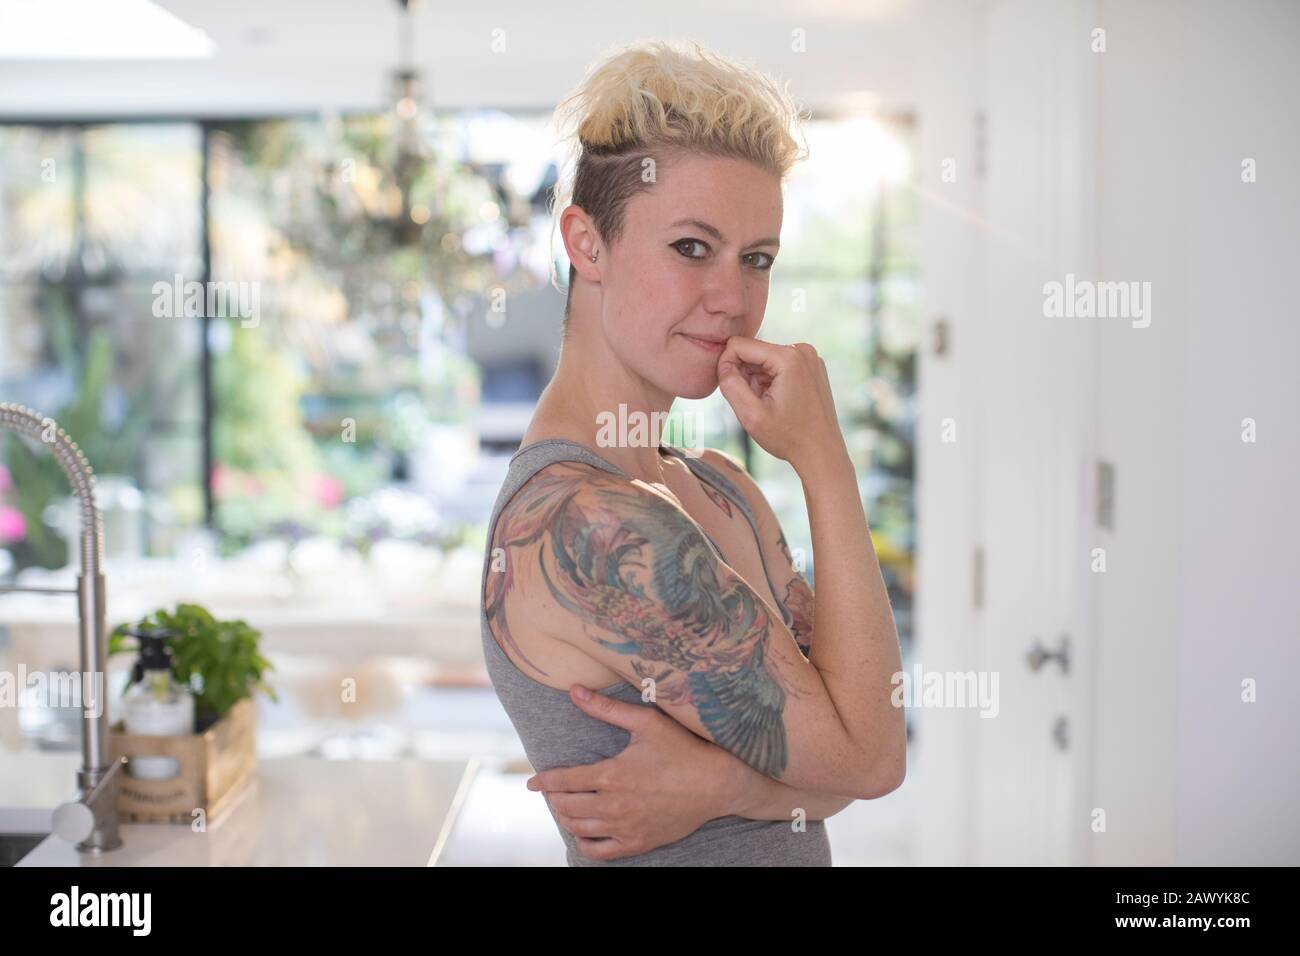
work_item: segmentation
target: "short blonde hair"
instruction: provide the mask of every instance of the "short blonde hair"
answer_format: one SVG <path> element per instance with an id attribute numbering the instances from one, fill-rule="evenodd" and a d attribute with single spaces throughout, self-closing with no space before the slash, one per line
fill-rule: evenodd
<path id="1" fill-rule="evenodd" d="M 559 211 L 574 203 L 590 214 L 604 243 L 615 242 L 621 235 L 627 201 L 651 185 L 643 176 L 643 160 L 653 158 L 657 168 L 681 152 L 697 152 L 749 161 L 785 179 L 794 164 L 808 156 L 807 146 L 793 138 L 805 118 L 783 87 L 751 65 L 710 52 L 696 42 L 639 41 L 625 47 L 592 67 L 581 85 L 557 105 L 554 118 L 557 130 L 569 143 L 570 161 L 553 195 L 552 243 Z M 569 288 L 577 271 L 570 265 Z"/>

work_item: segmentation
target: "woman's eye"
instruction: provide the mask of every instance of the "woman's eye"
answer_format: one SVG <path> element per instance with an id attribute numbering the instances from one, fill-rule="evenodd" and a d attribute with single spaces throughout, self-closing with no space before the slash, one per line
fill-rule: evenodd
<path id="1" fill-rule="evenodd" d="M 752 267 L 761 271 L 766 271 L 771 268 L 774 263 L 774 256 L 766 253 L 756 252 L 743 257 Z M 708 245 L 704 241 L 693 239 L 684 239 L 672 244 L 684 257 L 694 259 L 701 259 L 705 257 L 704 253 L 696 255 L 690 253 L 686 250 L 692 246 L 697 246 L 704 250 L 708 250 Z"/>
<path id="2" fill-rule="evenodd" d="M 707 245 L 703 241 L 692 239 L 684 239 L 674 243 L 674 247 L 687 258 L 703 258 L 703 255 L 692 255 L 683 251 L 682 247 L 694 245 L 707 249 Z"/>

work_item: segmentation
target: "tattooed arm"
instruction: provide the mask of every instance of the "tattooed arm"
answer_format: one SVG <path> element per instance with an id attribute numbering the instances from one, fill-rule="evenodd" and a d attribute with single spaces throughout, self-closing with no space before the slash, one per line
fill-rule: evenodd
<path id="1" fill-rule="evenodd" d="M 756 481 L 734 457 L 717 449 L 708 448 L 701 450 L 700 459 L 718 470 L 732 481 L 743 493 L 755 518 L 764 562 L 785 622 L 805 656 L 810 655 L 815 623 L 815 602 L 813 590 L 798 569 L 776 515 Z"/>
<path id="2" fill-rule="evenodd" d="M 782 617 L 710 548 L 699 529 L 674 501 L 647 484 L 617 478 L 592 467 L 568 463 L 542 470 L 553 472 L 546 496 L 534 496 L 537 541 L 535 573 L 552 600 L 530 602 L 530 615 L 552 638 L 575 647 L 639 687 L 652 680 L 658 707 L 694 733 L 719 745 L 758 772 L 793 787 L 856 798 L 876 797 L 893 770 L 888 758 L 859 735 L 851 734 L 829 693 L 820 671 L 802 652 Z"/>
<path id="3" fill-rule="evenodd" d="M 766 567 L 784 619 L 805 657 L 810 654 L 814 631 L 814 593 L 796 566 L 778 519 L 758 484 L 736 459 L 719 449 L 702 449 L 700 457 L 730 479 L 743 493 L 755 518 Z M 728 754 L 723 766 L 727 813 L 760 820 L 789 820 L 795 807 L 803 809 L 809 820 L 826 819 L 847 807 L 853 800 L 836 794 L 797 789 L 766 777 Z"/>

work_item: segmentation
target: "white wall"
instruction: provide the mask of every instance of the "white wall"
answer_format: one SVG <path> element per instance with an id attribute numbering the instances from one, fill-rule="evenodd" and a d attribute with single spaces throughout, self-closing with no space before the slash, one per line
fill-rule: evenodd
<path id="1" fill-rule="evenodd" d="M 1184 411 L 1180 677 L 1177 854 L 1180 863 L 1300 864 L 1300 744 L 1300 699 L 1294 684 L 1300 669 L 1300 439 L 1300 312 L 1293 278 L 1300 260 L 1300 105 L 1300 5 L 1283 0 L 1232 6 L 1200 2 L 1188 5 L 1185 35 L 1188 70 L 1182 107 L 1188 334 L 1181 400 Z M 1240 182 L 1240 161 L 1249 155 L 1258 161 L 1258 181 L 1250 186 Z M 1258 681 L 1258 703 L 1239 702 L 1244 677 Z M 1241 442 L 1241 419 L 1258 420 L 1258 443 Z"/>

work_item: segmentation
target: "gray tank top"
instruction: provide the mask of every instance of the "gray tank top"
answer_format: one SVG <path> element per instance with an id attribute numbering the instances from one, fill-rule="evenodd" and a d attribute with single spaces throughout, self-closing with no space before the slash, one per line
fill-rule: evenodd
<path id="1" fill-rule="evenodd" d="M 500 511 L 522 485 L 542 468 L 559 461 L 578 461 L 627 478 L 626 473 L 584 446 L 566 439 L 548 438 L 525 445 L 511 458 L 507 474 L 490 516 L 480 589 L 482 645 L 488 672 L 500 700 L 521 739 L 529 761 L 537 771 L 594 763 L 617 755 L 629 743 L 629 732 L 586 715 L 572 703 L 567 692 L 541 683 L 519 669 L 499 645 L 492 632 L 482 602 L 490 567 L 494 529 Z M 595 861 L 582 855 L 572 834 L 558 826 L 570 866 L 624 865 L 738 865 L 831 866 L 830 849 L 824 821 L 807 821 L 804 831 L 795 831 L 791 821 L 756 821 L 733 815 L 713 819 L 683 839 L 642 854 L 611 861 Z M 682 459 L 701 481 L 709 482 L 735 502 L 757 533 L 754 517 L 743 494 L 715 467 L 666 444 L 662 450 Z M 596 691 L 616 699 L 643 706 L 655 706 L 642 701 L 640 688 L 623 681 Z"/>

